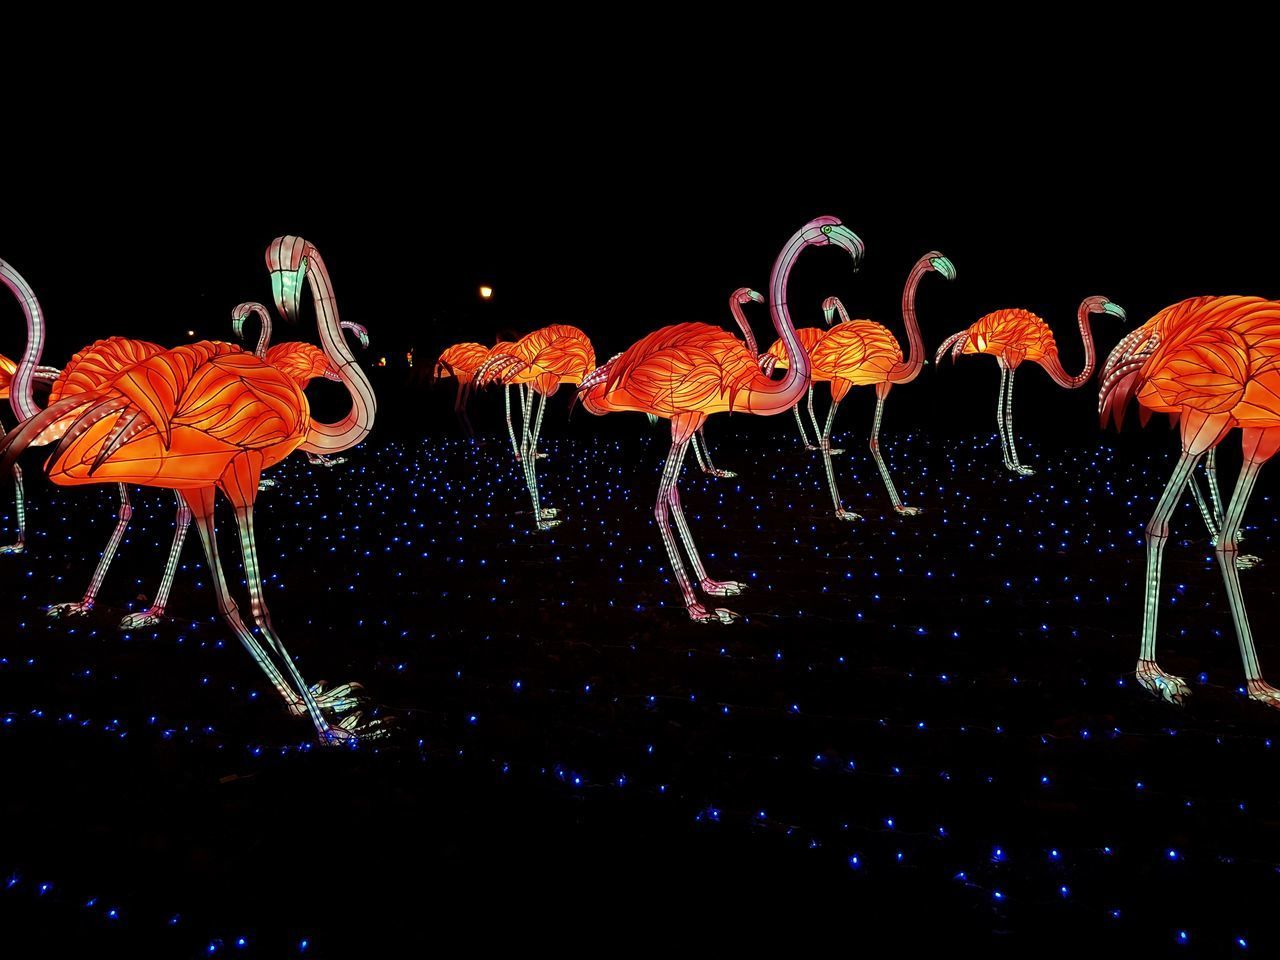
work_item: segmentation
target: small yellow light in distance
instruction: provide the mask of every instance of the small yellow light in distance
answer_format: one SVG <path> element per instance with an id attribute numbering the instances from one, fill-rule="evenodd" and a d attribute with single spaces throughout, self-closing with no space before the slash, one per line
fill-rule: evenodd
<path id="1" fill-rule="evenodd" d="M 188 330 L 187 333 L 188 336 L 193 336 L 195 335 L 195 331 L 193 330 Z"/>
<path id="2" fill-rule="evenodd" d="M 382 367 L 386 367 L 386 357 L 380 357 L 377 363 L 377 366 Z"/>
<path id="3" fill-rule="evenodd" d="M 481 299 L 487 300 L 492 298 L 493 294 L 493 287 L 486 285 L 480 285 L 479 292 Z"/>

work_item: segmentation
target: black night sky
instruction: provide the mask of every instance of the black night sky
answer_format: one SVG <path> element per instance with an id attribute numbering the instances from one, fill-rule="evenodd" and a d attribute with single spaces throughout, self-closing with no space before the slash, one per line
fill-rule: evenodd
<path id="1" fill-rule="evenodd" d="M 124 58 L 63 93 L 10 85 L 0 185 L 0 255 L 32 283 L 48 319 L 47 365 L 111 334 L 175 344 L 231 337 L 230 308 L 272 296 L 262 253 L 277 235 L 300 234 L 323 252 L 344 318 L 369 328 L 364 363 L 380 402 L 374 433 L 332 470 L 291 455 L 255 507 L 272 617 L 308 680 L 361 681 L 366 715 L 393 719 L 392 736 L 344 753 L 306 745 L 310 725 L 287 714 L 218 618 L 203 558 L 190 535 L 165 622 L 122 634 L 119 619 L 150 599 L 173 528 L 169 492 L 145 489 L 97 604 L 84 619 L 49 619 L 42 609 L 79 596 L 116 518 L 115 488 L 54 488 L 25 453 L 29 551 L 0 558 L 0 823 L 0 923 L 47 948 L 126 956 L 389 957 L 459 944 L 597 953 L 627 945 L 775 943 L 810 954 L 825 940 L 995 954 L 1276 955 L 1280 861 L 1280 715 L 1246 699 L 1223 583 L 1198 514 L 1184 503 L 1166 556 L 1160 661 L 1193 683 L 1184 708 L 1157 702 L 1134 683 L 1145 565 L 1142 531 L 1173 460 L 1177 436 L 1162 422 L 1101 431 L 1095 381 L 1068 393 L 1029 363 L 1017 377 L 1017 440 L 1034 477 L 1006 474 L 995 435 L 996 365 L 988 356 L 932 364 L 938 343 L 998 307 L 1025 306 L 1050 323 L 1069 373 L 1083 362 L 1075 307 L 1093 293 L 1123 305 L 1130 319 L 1093 318 L 1099 365 L 1123 334 L 1167 305 L 1199 293 L 1280 296 L 1280 191 L 1271 156 L 1244 145 L 1272 119 L 1272 105 L 1118 56 L 1101 22 L 1061 61 L 940 44 L 906 59 L 878 55 L 871 36 L 844 37 L 849 52 L 786 67 L 745 42 L 653 44 L 650 24 L 629 28 L 636 49 L 564 56 L 527 38 L 503 59 L 471 37 L 349 39 L 362 53 L 331 77 L 235 44 L 194 62 L 195 79 L 161 83 L 175 64 Z M 838 252 L 805 253 L 788 294 L 796 326 L 819 326 L 826 295 L 902 335 L 901 287 L 914 260 L 934 248 L 956 264 L 957 279 L 925 278 L 917 304 L 929 365 L 888 400 L 882 437 L 894 477 L 921 517 L 895 517 L 866 450 L 873 391 L 859 389 L 840 410 L 836 470 L 856 524 L 834 519 L 820 457 L 801 449 L 792 418 L 715 417 L 707 439 L 728 480 L 685 468 L 681 494 L 712 574 L 747 580 L 734 626 L 688 622 L 652 519 L 667 432 L 635 416 L 568 415 L 568 387 L 548 404 L 538 480 L 566 522 L 537 533 L 493 390 L 471 403 L 480 444 L 465 440 L 430 366 L 443 348 L 567 322 L 588 333 L 600 363 L 658 326 L 689 320 L 731 326 L 727 295 L 743 284 L 764 291 L 780 245 L 808 219 L 837 215 L 867 246 L 858 274 Z M 1270 467 L 1245 518 L 1246 548 L 1264 561 L 1242 579 L 1263 666 L 1280 678 L 1276 467 Z M 22 354 L 22 312 L 0 296 L 0 355 Z M 307 391 L 319 416 L 343 413 L 343 389 L 321 381 Z M 244 592 L 233 528 L 219 515 L 232 592 Z M 1229 496 L 1240 459 L 1235 438 L 1223 444 L 1221 487 Z M 0 490 L 0 543 L 16 525 L 9 483 Z M 747 308 L 762 347 L 774 340 L 766 309 Z M 275 339 L 317 339 L 309 305 L 296 328 Z"/>

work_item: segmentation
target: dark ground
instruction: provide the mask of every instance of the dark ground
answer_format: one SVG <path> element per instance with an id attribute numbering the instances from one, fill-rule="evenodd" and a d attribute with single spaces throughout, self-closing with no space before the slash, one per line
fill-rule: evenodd
<path id="1" fill-rule="evenodd" d="M 376 711 L 396 717 L 393 737 L 349 751 L 312 748 L 308 721 L 288 717 L 212 613 L 212 595 L 190 539 L 166 626 L 125 636 L 114 625 L 154 587 L 171 528 L 168 493 L 142 492 L 130 537 L 89 619 L 48 623 L 42 605 L 78 597 L 115 516 L 111 490 L 72 491 L 30 483 L 32 551 L 5 561 L 3 605 L 14 623 L 0 661 L 0 740 L 6 777 L 0 916 L 13 941 L 37 935 L 54 956 L 75 946 L 136 956 L 291 955 L 390 955 L 395 944 L 523 945 L 539 949 L 869 941 L 1046 952 L 1080 946 L 1174 952 L 1182 930 L 1200 953 L 1269 955 L 1280 942 L 1270 903 L 1280 888 L 1280 809 L 1273 745 L 1280 718 L 1238 694 L 1242 676 L 1219 580 L 1193 507 L 1183 506 L 1169 551 L 1162 665 L 1193 679 L 1195 695 L 1183 710 L 1159 703 L 1134 686 L 1143 560 L 1140 531 L 1172 458 L 1166 430 L 1100 436 L 1089 450 L 1023 442 L 1038 476 L 1019 480 L 1002 473 L 993 436 L 963 442 L 885 437 L 905 501 L 927 507 L 918 519 L 894 518 L 865 449 L 861 409 L 850 415 L 839 469 L 848 503 L 867 519 L 847 528 L 830 517 L 819 461 L 800 450 L 790 417 L 760 426 L 722 417 L 708 431 L 719 462 L 742 473 L 736 481 L 685 473 L 684 500 L 713 576 L 748 579 L 751 591 L 724 602 L 746 616 L 731 628 L 688 623 L 670 584 L 650 512 L 665 436 L 636 417 L 612 440 L 552 425 L 541 470 L 546 503 L 565 509 L 566 523 L 550 535 L 530 534 L 526 498 L 504 440 L 475 449 L 455 439 L 369 442 L 331 472 L 291 459 L 259 502 L 259 532 L 275 620 L 308 680 L 362 680 Z M 1274 502 L 1264 486 L 1248 519 L 1248 548 L 1269 562 L 1244 580 L 1264 665 L 1275 667 Z"/>

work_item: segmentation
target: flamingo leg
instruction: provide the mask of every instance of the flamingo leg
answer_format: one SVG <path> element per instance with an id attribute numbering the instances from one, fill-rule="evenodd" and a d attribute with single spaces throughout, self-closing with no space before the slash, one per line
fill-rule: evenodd
<path id="1" fill-rule="evenodd" d="M 836 482 L 831 456 L 830 438 L 833 421 L 840 404 L 833 396 L 832 403 L 821 438 L 820 446 L 823 456 L 824 464 L 831 494 L 835 509 L 835 515 L 838 519 L 850 521 L 861 519 L 860 515 L 844 509 Z"/>
<path id="2" fill-rule="evenodd" d="M 1144 605 L 1144 619 L 1139 661 L 1135 672 L 1138 682 L 1151 693 L 1171 703 L 1180 703 L 1191 692 L 1182 678 L 1167 674 L 1158 666 L 1155 659 L 1157 623 L 1164 547 L 1169 537 L 1169 521 L 1197 464 L 1203 456 L 1203 451 L 1193 453 L 1184 447 L 1172 474 L 1146 528 L 1146 550 L 1147 560 Z"/>
<path id="3" fill-rule="evenodd" d="M 218 609 L 220 614 L 276 690 L 289 706 L 291 712 L 298 712 L 305 701 L 286 681 L 279 670 L 242 620 L 237 606 L 230 593 L 221 564 L 217 542 L 214 515 L 214 491 L 211 487 L 180 492 L 192 515 L 210 568 Z"/>
<path id="4" fill-rule="evenodd" d="M 719 609 L 711 611 L 698 602 L 671 529 L 670 516 L 672 512 L 672 492 L 676 486 L 680 469 L 689 440 L 688 436 L 679 437 L 677 425 L 673 422 L 673 442 L 662 473 L 654 513 L 661 537 L 667 552 L 672 571 L 677 580 L 685 605 L 691 619 L 698 621 L 715 621 L 730 623 L 735 615 L 731 611 Z"/>
<path id="5" fill-rule="evenodd" d="M 1216 521 L 1215 526 L 1220 529 L 1223 523 L 1223 505 L 1219 485 L 1217 480 L 1216 461 L 1216 447 L 1209 449 L 1205 459 L 1205 466 L 1206 478 L 1213 510 L 1213 514 Z"/>
<path id="6" fill-rule="evenodd" d="M 259 630 L 277 653 L 293 683 L 293 689 L 301 695 L 302 704 L 291 706 L 291 713 L 307 712 L 324 742 L 351 738 L 353 727 L 348 721 L 338 726 L 328 723 L 321 710 L 337 713 L 349 711 L 358 704 L 353 694 L 359 685 L 347 683 L 325 691 L 323 683 L 308 687 L 272 624 L 263 589 L 255 541 L 252 500 L 239 494 L 241 489 L 256 491 L 256 476 L 251 483 L 229 483 L 226 490 L 234 506 L 246 578 L 250 595 L 251 615 Z"/>
<path id="7" fill-rule="evenodd" d="M 669 488 L 668 499 L 671 515 L 675 522 L 677 531 L 703 592 L 711 596 L 735 596 L 741 594 L 746 588 L 745 584 L 734 581 L 713 581 L 707 574 L 682 508 L 677 482 L 673 482 Z M 683 448 L 679 454 L 679 462 L 676 469 L 677 481 L 685 454 Z"/>
<path id="8" fill-rule="evenodd" d="M 96 595 L 112 562 L 125 533 L 132 515 L 132 508 L 127 489 L 124 484 L 119 484 L 120 505 L 117 522 L 92 576 L 82 601 L 54 604 L 46 608 L 46 615 L 55 618 L 84 615 L 92 609 L 96 601 Z"/>
<path id="9" fill-rule="evenodd" d="M 1211 545 L 1216 546 L 1220 531 L 1220 526 L 1215 519 L 1194 475 L 1188 480 L 1188 485 L 1195 503 L 1200 512 L 1210 538 Z"/>
<path id="10" fill-rule="evenodd" d="M 800 405 L 798 402 L 792 408 L 803 444 L 806 450 L 811 450 L 816 449 L 816 444 L 811 444 L 806 434 L 803 420 L 800 411 Z"/>
<path id="11" fill-rule="evenodd" d="M 539 530 L 548 530 L 562 522 L 554 519 L 558 511 L 552 508 L 541 508 L 536 475 L 537 446 L 547 395 L 537 392 L 537 412 L 532 433 L 529 438 L 528 444 L 523 450 L 522 460 L 533 508 L 534 519 Z M 531 398 L 536 391 L 530 389 Z"/>
<path id="12" fill-rule="evenodd" d="M 466 413 L 466 385 L 460 376 L 457 381 L 454 410 L 456 418 L 469 439 L 474 439 L 474 433 Z"/>
<path id="13" fill-rule="evenodd" d="M 1001 376 L 997 402 L 997 424 L 1001 444 L 1003 465 L 1010 470 L 1014 469 L 1009 453 L 1009 446 L 1005 420 L 1005 400 L 1008 384 L 1008 368 L 1001 358 L 998 362 Z"/>
<path id="14" fill-rule="evenodd" d="M 1266 683 L 1262 676 L 1241 589 L 1237 556 L 1237 536 L 1244 512 L 1263 462 L 1253 457 L 1246 457 L 1233 494 L 1224 516 L 1216 551 L 1218 562 L 1222 572 L 1245 672 L 1249 697 L 1280 709 L 1280 691 Z"/>
<path id="15" fill-rule="evenodd" d="M 1009 454 L 1013 470 L 1023 476 L 1034 475 L 1035 469 L 1021 465 L 1016 449 L 1013 422 L 1013 401 L 1014 379 L 1016 372 L 1016 368 L 1010 368 L 1008 375 L 1008 382 L 1005 397 L 1006 406 L 1005 421 L 1005 426 L 1008 436 L 1008 442 Z"/>
<path id="16" fill-rule="evenodd" d="M 508 385 L 504 387 L 504 398 L 506 421 L 513 452 L 518 462 L 520 458 L 519 446 L 515 437 L 511 413 L 511 393 L 512 387 Z"/>
<path id="17" fill-rule="evenodd" d="M 469 438 L 474 441 L 476 438 L 475 430 L 469 416 L 469 400 L 472 386 L 469 380 L 462 389 L 461 408 L 461 418 L 465 429 Z"/>
<path id="18" fill-rule="evenodd" d="M 699 444 L 699 438 L 702 431 L 696 431 L 691 438 L 690 444 L 692 447 L 700 469 L 704 473 L 713 474 L 713 469 L 708 468 Z"/>
<path id="19" fill-rule="evenodd" d="M 163 617 L 185 539 L 191 520 L 191 511 L 181 494 L 175 491 L 177 506 L 174 535 L 166 565 L 152 605 L 147 610 L 125 616 L 120 623 L 120 630 L 130 630 L 158 623 Z"/>
<path id="20" fill-rule="evenodd" d="M 21 553 L 25 551 L 25 499 L 22 472 L 20 467 L 16 462 L 11 470 L 15 486 L 15 513 L 18 532 L 16 541 L 10 545 L 0 546 L 0 555 Z M 3 425 L 0 425 L 0 440 L 4 439 L 5 433 Z"/>
<path id="21" fill-rule="evenodd" d="M 877 385 L 877 400 L 869 446 L 883 480 L 894 510 L 900 515 L 909 516 L 919 515 L 921 508 L 903 506 L 879 448 L 879 434 L 884 404 L 889 390 L 889 384 Z"/>
<path id="22" fill-rule="evenodd" d="M 816 445 L 822 433 L 817 420 L 814 407 L 814 384 L 810 383 L 807 392 L 807 408 L 810 422 L 812 426 Z"/>
<path id="23" fill-rule="evenodd" d="M 711 457 L 709 446 L 706 441 L 704 430 L 700 428 L 696 431 L 691 439 L 691 444 L 698 459 L 699 465 L 703 472 L 718 478 L 733 478 L 737 476 L 736 472 L 728 470 L 723 470 L 715 467 Z"/>

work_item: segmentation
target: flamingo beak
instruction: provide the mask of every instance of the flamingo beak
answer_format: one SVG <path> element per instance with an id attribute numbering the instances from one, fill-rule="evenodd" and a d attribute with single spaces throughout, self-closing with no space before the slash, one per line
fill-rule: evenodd
<path id="1" fill-rule="evenodd" d="M 306 276 L 307 262 L 304 257 L 297 271 L 281 268 L 273 270 L 271 275 L 273 295 L 279 313 L 290 322 L 296 322 L 298 315 L 301 290 Z"/>
<path id="2" fill-rule="evenodd" d="M 243 340 L 244 336 L 244 327 L 245 317 L 242 315 L 233 316 L 232 323 L 234 333 L 237 339 Z"/>
<path id="3" fill-rule="evenodd" d="M 1122 321 L 1127 320 L 1126 312 L 1117 304 L 1108 301 L 1102 305 L 1102 312 L 1118 317 Z"/>
<path id="4" fill-rule="evenodd" d="M 855 272 L 859 267 L 865 251 L 865 246 L 863 242 L 857 235 L 842 224 L 836 224 L 831 227 L 830 232 L 826 234 L 829 242 L 846 250 L 854 261 Z"/>
<path id="5" fill-rule="evenodd" d="M 764 303 L 764 296 L 756 290 L 750 290 L 747 294 L 748 299 L 752 302 L 757 303 Z"/>
<path id="6" fill-rule="evenodd" d="M 956 278 L 957 272 L 953 263 L 945 256 L 940 256 L 929 259 L 930 264 L 933 269 L 949 281 Z"/>

